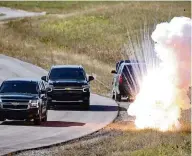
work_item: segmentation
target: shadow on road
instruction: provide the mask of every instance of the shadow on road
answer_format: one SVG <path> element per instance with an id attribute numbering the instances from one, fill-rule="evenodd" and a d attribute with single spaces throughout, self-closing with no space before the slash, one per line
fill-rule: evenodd
<path id="1" fill-rule="evenodd" d="M 52 121 L 42 122 L 41 125 L 34 125 L 32 121 L 31 122 L 21 121 L 6 121 L 0 124 L 0 125 L 4 125 L 19 126 L 28 126 L 43 127 L 66 127 L 79 126 L 83 126 L 86 124 L 84 123 L 76 122 L 72 122 L 56 121 Z"/>
<path id="2" fill-rule="evenodd" d="M 91 105 L 90 107 L 90 111 L 118 111 L 118 106 L 114 106 L 100 105 Z"/>
<path id="3" fill-rule="evenodd" d="M 119 107 L 119 111 L 127 111 L 127 109 L 123 107 Z"/>
<path id="4" fill-rule="evenodd" d="M 91 111 L 89 112 L 94 111 L 117 111 L 118 110 L 118 106 L 114 106 L 100 105 L 90 105 L 90 109 L 88 110 L 86 110 L 86 111 Z M 56 107 L 51 110 L 56 111 L 62 111 L 66 110 L 73 111 L 85 111 L 85 110 L 84 110 L 78 107 L 72 107 L 62 106 L 64 107 L 60 106 L 58 107 Z"/>

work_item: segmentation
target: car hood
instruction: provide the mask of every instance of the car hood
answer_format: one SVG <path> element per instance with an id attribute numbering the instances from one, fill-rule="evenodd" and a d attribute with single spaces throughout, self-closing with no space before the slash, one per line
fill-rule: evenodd
<path id="1" fill-rule="evenodd" d="M 4 94 L 0 94 L 0 98 L 3 100 L 9 99 L 10 101 L 11 99 L 18 100 L 28 100 L 37 99 L 38 97 L 38 95 L 32 94 L 24 94 L 20 93 L 22 94 L 14 93 L 2 93 Z"/>
<path id="2" fill-rule="evenodd" d="M 55 87 L 59 86 L 59 87 L 63 86 L 61 87 L 69 86 L 73 86 L 80 87 L 84 85 L 87 85 L 88 84 L 87 81 L 83 80 L 58 80 L 56 81 L 51 81 L 47 82 L 50 84 L 48 85 L 53 85 Z"/>

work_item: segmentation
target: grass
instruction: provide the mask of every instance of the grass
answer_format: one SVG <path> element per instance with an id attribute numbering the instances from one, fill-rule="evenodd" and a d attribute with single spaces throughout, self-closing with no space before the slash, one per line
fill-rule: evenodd
<path id="1" fill-rule="evenodd" d="M 136 131 L 126 130 L 122 131 L 121 135 L 117 136 L 117 135 L 109 137 L 104 137 L 101 139 L 92 139 L 88 141 L 81 141 L 58 146 L 59 147 L 52 147 L 48 149 L 28 151 L 23 153 L 20 153 L 19 156 L 26 155 L 30 155 L 34 156 L 39 155 L 56 155 L 63 156 L 61 155 L 74 156 L 82 155 L 97 156 L 190 156 L 191 150 L 191 142 L 190 133 L 182 132 L 160 132 L 152 130 L 144 130 Z M 118 126 L 120 132 L 121 127 Z"/>
<path id="2" fill-rule="evenodd" d="M 140 42 L 136 39 L 141 37 L 142 31 L 145 26 L 151 33 L 154 29 L 154 24 L 169 20 L 175 16 L 186 16 L 190 17 L 191 8 L 190 7 L 190 2 L 139 2 L 109 3 L 105 2 L 105 8 L 97 8 L 96 2 L 91 2 L 96 9 L 88 11 L 84 14 L 77 13 L 69 17 L 66 15 L 61 16 L 55 15 L 49 15 L 42 17 L 27 18 L 15 21 L 11 21 L 6 24 L 0 26 L 0 35 L 2 36 L 0 42 L 0 51 L 7 55 L 13 56 L 35 64 L 47 69 L 49 68 L 51 64 L 82 64 L 89 73 L 95 73 L 100 83 L 93 82 L 93 92 L 107 95 L 106 94 L 110 91 L 112 77 L 110 73 L 114 66 L 116 61 L 122 58 L 129 58 L 131 51 L 125 54 L 122 50 L 124 44 L 132 44 L 128 42 L 130 36 L 133 43 Z M 35 7 L 36 2 L 2 2 L 1 5 L 9 5 L 13 6 L 18 3 L 22 4 L 17 6 L 19 7 L 31 6 L 31 8 Z M 36 7 L 42 10 L 46 7 L 50 6 L 49 2 L 46 3 L 42 2 Z M 79 2 L 78 3 L 77 7 L 90 5 Z M 57 6 L 65 2 L 59 2 L 55 4 L 55 8 L 59 8 Z M 72 3 L 76 3 L 78 2 L 71 2 L 67 8 L 73 8 Z M 15 40 L 15 36 L 17 36 L 17 40 Z"/>
<path id="3" fill-rule="evenodd" d="M 4 16 L 6 14 L 0 13 L 0 16 Z"/>
<path id="4" fill-rule="evenodd" d="M 57 13 L 67 13 L 77 11 L 84 10 L 101 6 L 102 5 L 106 4 L 106 2 L 96 2 L 92 1 L 88 2 L 68 1 L 60 1 L 54 2 L 50 1 L 46 2 L 40 1 L 27 1 L 23 2 L 17 1 L 8 1 L 10 2 L 1 1 L 0 4 L 0 6 L 13 8 L 26 10 L 29 11 L 33 11 L 38 12 L 45 11 L 48 13 L 56 14 Z M 117 2 L 110 2 L 110 4 L 114 4 Z"/>
<path id="5" fill-rule="evenodd" d="M 52 64 L 82 64 L 89 73 L 93 73 L 97 75 L 97 81 L 92 83 L 92 91 L 95 93 L 105 95 L 109 93 L 112 79 L 110 72 L 114 67 L 117 60 L 124 58 L 130 58 L 133 51 L 129 49 L 124 50 L 124 45 L 139 45 L 140 40 L 146 28 L 149 36 L 154 29 L 154 25 L 161 22 L 170 20 L 175 16 L 185 16 L 190 17 L 191 13 L 190 2 L 112 2 L 60 2 L 0 2 L 0 6 L 4 6 L 11 7 L 33 11 L 46 11 L 54 15 L 48 15 L 40 17 L 27 18 L 8 22 L 0 25 L 0 51 L 4 54 L 15 57 L 28 62 L 35 64 L 48 70 Z M 170 155 L 177 156 L 186 156 L 190 155 L 191 140 L 190 136 L 192 132 L 177 132 L 173 133 L 169 132 L 163 133 L 149 130 L 143 131 L 133 131 L 125 130 L 121 136 L 108 138 L 92 143 L 78 143 L 73 146 L 61 146 L 56 155 L 99 155 L 122 156 L 126 155 L 141 156 L 155 155 L 166 156 Z M 70 16 L 57 14 L 69 12 L 72 13 L 78 11 Z M 84 15 L 80 13 L 88 8 L 92 10 L 88 9 Z M 187 127 L 188 131 L 191 128 Z"/>

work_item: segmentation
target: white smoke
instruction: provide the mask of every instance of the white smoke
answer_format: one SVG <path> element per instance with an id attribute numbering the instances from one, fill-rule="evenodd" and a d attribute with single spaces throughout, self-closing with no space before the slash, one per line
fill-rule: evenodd
<path id="1" fill-rule="evenodd" d="M 175 17 L 169 22 L 161 23 L 156 26 L 156 28 L 152 34 L 151 37 L 155 43 L 154 49 L 158 58 L 161 60 L 161 63 L 148 71 L 141 84 L 139 93 L 136 98 L 133 104 L 131 104 L 128 110 L 128 114 L 136 117 L 135 123 L 138 128 L 156 128 L 162 130 L 167 130 L 171 127 L 179 128 L 180 109 L 188 109 L 190 106 L 189 97 L 186 95 L 190 85 L 191 69 L 191 33 L 192 19 L 185 17 Z"/>
<path id="2" fill-rule="evenodd" d="M 155 50 L 158 56 L 164 63 L 171 60 L 173 61 L 174 65 L 176 65 L 176 69 L 175 73 L 176 79 L 176 83 L 178 91 L 178 99 L 180 103 L 181 108 L 186 109 L 189 107 L 189 99 L 187 95 L 187 91 L 188 91 L 190 85 L 191 71 L 191 37 L 192 21 L 190 18 L 184 17 L 175 17 L 168 23 L 169 22 L 162 23 L 157 25 L 155 30 L 152 34 L 152 39 L 156 42 L 155 46 Z M 172 57 L 172 59 L 169 58 Z"/>

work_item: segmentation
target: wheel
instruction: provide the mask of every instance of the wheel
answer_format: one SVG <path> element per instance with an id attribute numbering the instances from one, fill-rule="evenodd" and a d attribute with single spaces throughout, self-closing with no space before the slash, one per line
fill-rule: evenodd
<path id="1" fill-rule="evenodd" d="M 52 103 L 51 102 L 47 102 L 47 110 L 51 110 L 52 108 Z"/>
<path id="2" fill-rule="evenodd" d="M 0 117 L 0 121 L 5 121 L 5 118 L 1 116 Z"/>
<path id="3" fill-rule="evenodd" d="M 114 101 L 115 98 L 114 91 L 112 94 L 112 98 Z"/>
<path id="4" fill-rule="evenodd" d="M 90 106 L 90 101 L 88 100 L 89 101 L 84 101 L 83 104 L 83 109 L 85 110 L 89 110 Z"/>
<path id="5" fill-rule="evenodd" d="M 34 124 L 37 125 L 41 125 L 42 120 L 42 116 L 40 112 L 39 115 L 35 120 L 34 118 Z"/>
<path id="6" fill-rule="evenodd" d="M 50 110 L 50 106 L 48 104 L 47 106 L 47 110 Z"/>
<path id="7" fill-rule="evenodd" d="M 117 94 L 116 92 L 116 98 L 115 96 L 116 99 L 115 100 L 119 102 L 121 102 L 121 94 Z"/>
<path id="8" fill-rule="evenodd" d="M 46 122 L 47 120 L 47 110 L 45 116 L 42 120 L 42 122 Z"/>

